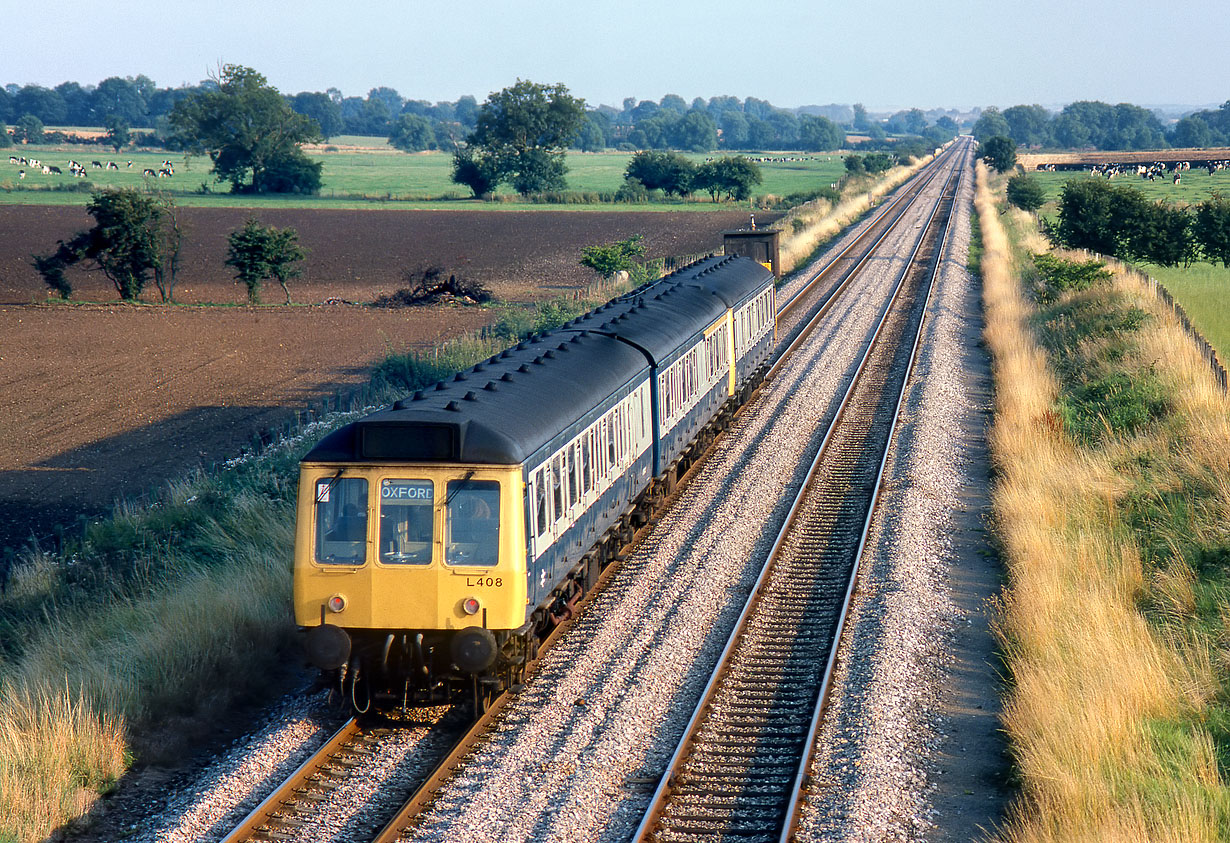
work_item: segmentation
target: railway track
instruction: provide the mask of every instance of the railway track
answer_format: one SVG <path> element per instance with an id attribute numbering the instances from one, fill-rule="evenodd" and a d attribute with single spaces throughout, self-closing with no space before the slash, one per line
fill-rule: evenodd
<path id="1" fill-rule="evenodd" d="M 300 830 L 306 827 L 315 808 L 341 789 L 349 778 L 363 775 L 381 740 L 389 733 L 390 726 L 366 727 L 352 720 L 314 756 L 309 759 L 225 838 L 226 842 L 304 839 Z M 932 182 L 947 157 L 941 156 L 916 190 L 904 191 L 878 215 L 883 225 L 873 224 L 835 258 L 817 270 L 806 283 L 809 290 L 820 284 L 830 284 L 822 302 L 818 303 L 804 290 L 789 299 L 788 308 L 795 313 L 805 313 L 806 321 L 795 333 L 804 337 L 822 317 L 824 311 L 846 285 L 926 185 Z M 416 786 L 402 789 L 401 806 L 384 826 L 364 838 L 384 843 L 401 839 L 404 830 L 414 825 L 415 819 L 496 721 L 508 700 L 508 695 L 495 699 L 483 717 L 450 742 L 452 750 L 440 749 L 434 756 L 440 759 L 430 774 L 420 775 Z M 570 623 L 555 630 L 547 646 L 566 631 Z M 613 575 L 618 565 L 610 565 L 603 575 L 602 583 Z M 787 356 L 800 340 L 796 340 L 780 353 Z M 391 808 L 383 816 L 394 814 Z M 601 592 L 601 586 L 590 594 Z"/>
<path id="2" fill-rule="evenodd" d="M 861 556 L 892 437 L 916 348 L 938 254 L 942 253 L 959 173 L 954 169 L 883 314 L 872 341 L 830 427 L 678 747 L 664 771 L 634 838 L 639 841 L 687 841 L 707 839 L 770 841 L 791 839 L 806 786 L 807 770 Z"/>

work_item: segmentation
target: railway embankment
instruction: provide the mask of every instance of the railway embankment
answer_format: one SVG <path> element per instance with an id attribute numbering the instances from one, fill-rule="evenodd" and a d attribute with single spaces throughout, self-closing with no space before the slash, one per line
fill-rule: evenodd
<path id="1" fill-rule="evenodd" d="M 996 396 L 992 449 L 997 472 L 993 493 L 994 523 L 1010 578 L 997 627 L 1010 683 L 1003 722 L 1012 746 L 1020 792 L 997 836 L 1000 840 L 1218 840 L 1230 834 L 1230 790 L 1226 786 L 1230 712 L 1230 570 L 1230 407 L 1198 350 L 1171 312 L 1140 281 L 1063 254 L 1037 262 L 1032 255 L 1049 251 L 1030 215 L 1002 209 L 1002 178 L 991 179 L 980 164 L 977 205 L 981 223 L 988 345 L 992 351 Z"/>

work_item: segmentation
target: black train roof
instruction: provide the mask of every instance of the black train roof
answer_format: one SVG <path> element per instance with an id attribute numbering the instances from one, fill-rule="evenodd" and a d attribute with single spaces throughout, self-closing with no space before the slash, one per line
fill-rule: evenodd
<path id="1" fill-rule="evenodd" d="M 746 298 L 763 285 L 769 272 L 746 258 L 710 258 L 699 262 L 607 304 L 551 332 L 508 349 L 494 357 L 326 436 L 304 458 L 304 462 L 445 462 L 519 464 L 639 375 L 670 356 L 685 340 L 712 324 L 728 307 Z"/>

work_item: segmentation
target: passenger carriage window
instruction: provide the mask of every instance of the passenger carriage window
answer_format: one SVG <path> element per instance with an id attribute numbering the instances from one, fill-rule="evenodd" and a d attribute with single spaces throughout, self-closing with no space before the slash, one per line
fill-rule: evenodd
<path id="1" fill-rule="evenodd" d="M 471 566 L 495 566 L 499 560 L 500 494 L 499 483 L 495 481 L 449 481 L 447 488 L 445 512 L 447 537 L 445 560 L 448 565 Z"/>
<path id="2" fill-rule="evenodd" d="M 552 462 L 553 513 L 557 522 L 564 517 L 564 503 L 562 481 L 562 455 L 557 455 Z"/>
<path id="3" fill-rule="evenodd" d="M 578 450 L 577 445 L 574 443 L 569 445 L 567 452 L 568 458 L 568 479 L 569 497 L 570 505 L 574 506 L 578 503 L 579 497 L 579 484 L 578 480 L 579 468 Z"/>
<path id="4" fill-rule="evenodd" d="M 606 439 L 605 422 L 600 419 L 595 428 L 595 441 L 596 445 L 595 454 L 598 475 L 601 488 L 605 489 L 605 483 L 608 471 L 608 464 L 606 458 L 606 447 L 605 443 Z"/>
<path id="5" fill-rule="evenodd" d="M 586 495 L 593 490 L 592 456 L 592 431 L 586 431 L 581 440 L 581 470 L 582 490 Z"/>
<path id="6" fill-rule="evenodd" d="M 542 536 L 546 533 L 549 522 L 547 486 L 546 470 L 541 468 L 536 472 L 533 489 L 536 524 L 536 537 Z"/>
<path id="7" fill-rule="evenodd" d="M 368 507 L 368 481 L 363 478 L 334 478 L 317 480 L 315 492 L 315 561 L 325 564 L 361 565 L 366 562 Z"/>
<path id="8" fill-rule="evenodd" d="M 434 484 L 429 480 L 401 479 L 385 479 L 381 483 L 379 557 L 384 564 L 409 564 L 426 565 L 432 561 L 434 514 Z"/>
<path id="9" fill-rule="evenodd" d="M 608 457 L 610 468 L 614 471 L 616 465 L 619 465 L 619 460 L 616 459 L 615 448 L 616 435 L 615 432 L 615 415 L 613 411 L 609 416 L 606 416 L 606 457 Z"/>

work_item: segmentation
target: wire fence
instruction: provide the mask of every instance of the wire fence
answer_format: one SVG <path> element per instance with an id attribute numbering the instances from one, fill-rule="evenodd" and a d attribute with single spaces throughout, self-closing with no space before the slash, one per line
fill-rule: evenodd
<path id="1" fill-rule="evenodd" d="M 1194 342 L 1209 366 L 1223 394 L 1228 394 L 1228 383 L 1227 370 L 1216 350 L 1205 338 L 1193 323 L 1181 304 L 1177 302 L 1168 289 L 1156 279 L 1134 268 L 1128 267 L 1127 272 L 1147 284 L 1162 303 L 1169 307 L 1188 335 Z"/>

